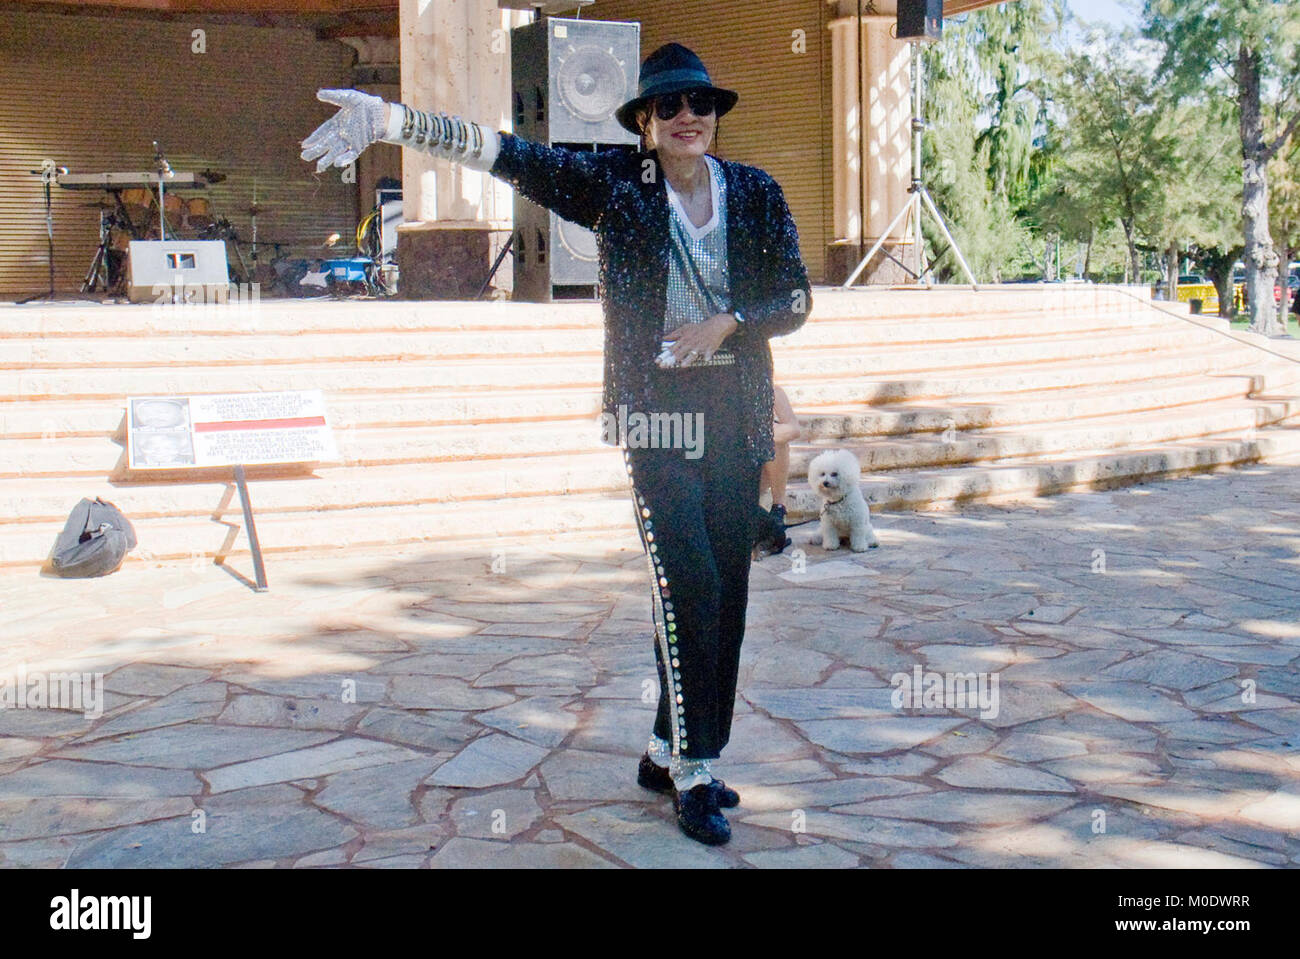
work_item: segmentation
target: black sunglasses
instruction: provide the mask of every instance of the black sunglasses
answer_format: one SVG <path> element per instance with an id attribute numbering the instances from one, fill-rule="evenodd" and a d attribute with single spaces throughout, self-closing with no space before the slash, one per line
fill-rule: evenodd
<path id="1" fill-rule="evenodd" d="M 716 107 L 717 99 L 713 91 L 706 89 L 699 89 L 681 93 L 671 94 L 654 98 L 655 115 L 662 121 L 672 120 L 680 112 L 683 96 L 693 115 L 704 117 L 713 114 Z"/>

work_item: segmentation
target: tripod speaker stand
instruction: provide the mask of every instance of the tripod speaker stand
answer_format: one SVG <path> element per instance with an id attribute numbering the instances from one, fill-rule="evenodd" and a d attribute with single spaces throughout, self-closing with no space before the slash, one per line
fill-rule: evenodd
<path id="1" fill-rule="evenodd" d="M 912 153 L 913 171 L 909 188 L 910 198 L 841 287 L 850 288 L 889 238 L 906 219 L 910 219 L 915 269 L 909 272 L 928 287 L 933 287 L 933 275 L 925 254 L 922 227 L 923 210 L 929 213 L 948 243 L 973 288 L 978 291 L 977 282 L 966 260 L 927 189 L 922 176 L 922 138 L 926 123 L 923 115 L 924 95 L 924 67 L 922 51 L 923 38 L 914 38 L 909 41 L 912 49 L 910 67 L 913 96 L 912 139 Z"/>

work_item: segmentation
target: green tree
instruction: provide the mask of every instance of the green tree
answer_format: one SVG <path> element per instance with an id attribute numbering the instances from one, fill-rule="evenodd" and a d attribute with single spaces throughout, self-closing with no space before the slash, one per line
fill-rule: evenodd
<path id="1" fill-rule="evenodd" d="M 1190 122 L 1185 131 L 1182 145 L 1188 156 L 1187 168 L 1196 175 L 1187 177 L 1185 189 L 1191 192 L 1194 219 L 1189 230 L 1181 237 L 1187 254 L 1200 272 L 1208 276 L 1217 288 L 1221 317 L 1235 317 L 1235 285 L 1233 281 L 1233 266 L 1244 254 L 1241 208 L 1242 187 L 1236 131 L 1231 106 L 1219 100 L 1211 100 L 1192 113 L 1200 122 Z"/>
<path id="2" fill-rule="evenodd" d="M 1063 113 L 1054 197 L 1060 218 L 1088 224 L 1091 233 L 1106 223 L 1117 221 L 1122 228 L 1128 253 L 1127 277 L 1132 283 L 1141 281 L 1140 240 L 1169 213 L 1170 204 L 1164 194 L 1164 186 L 1180 167 L 1176 138 L 1162 116 L 1151 74 L 1128 60 L 1129 38 L 1121 33 L 1100 34 L 1091 52 L 1075 51 L 1067 56 L 1057 101 Z"/>
<path id="3" fill-rule="evenodd" d="M 1163 172 L 1141 229 L 1153 247 L 1165 253 L 1165 272 L 1171 295 L 1177 278 L 1181 253 L 1188 253 L 1209 272 L 1219 294 L 1220 315 L 1232 316 L 1231 266 L 1240 255 L 1241 231 L 1240 206 L 1241 184 L 1234 147 L 1236 138 L 1229 111 L 1220 103 L 1214 102 L 1165 106 L 1161 122 L 1162 131 L 1174 144 L 1174 161 Z"/>
<path id="4" fill-rule="evenodd" d="M 1165 46 L 1161 71 L 1174 95 L 1204 99 L 1211 76 L 1218 76 L 1236 104 L 1241 151 L 1244 258 L 1252 330 L 1267 334 L 1280 333 L 1272 299 L 1279 261 L 1270 235 L 1267 164 L 1286 144 L 1300 122 L 1300 109 L 1295 103 L 1297 71 L 1300 66 L 1300 3 L 1267 0 L 1144 0 L 1145 33 Z M 1286 104 L 1276 123 L 1266 125 L 1262 97 L 1271 84 L 1282 88 L 1281 103 Z"/>
<path id="5" fill-rule="evenodd" d="M 1028 197 L 1041 148 L 1041 133 L 1047 120 L 1047 106 L 1051 99 L 1050 80 L 1056 66 L 1056 54 L 1045 40 L 1065 20 L 1065 8 L 1059 1 L 1049 5 L 1045 0 L 1023 0 L 985 9 L 974 23 L 974 58 L 981 75 L 990 88 L 981 105 L 981 114 L 988 116 L 988 125 L 976 136 L 975 145 L 985 159 L 990 188 L 995 196 L 1005 198 L 1013 208 L 1022 207 Z"/>
<path id="6" fill-rule="evenodd" d="M 1300 138 L 1293 138 L 1288 149 L 1281 151 L 1270 163 L 1268 173 L 1270 185 L 1270 222 L 1276 247 L 1280 251 L 1283 277 L 1287 275 L 1289 263 L 1300 249 Z M 1285 316 L 1294 295 L 1290 289 L 1288 282 L 1283 282 L 1279 312 L 1285 329 Z"/>
<path id="7" fill-rule="evenodd" d="M 926 49 L 928 132 L 925 141 L 925 174 L 928 187 L 978 278 L 995 282 L 1037 271 L 1038 238 L 1022 214 L 1037 184 L 1043 177 L 1043 139 L 1047 97 L 1045 80 L 1052 55 L 1049 44 L 1064 12 L 1059 0 L 1025 0 L 984 9 L 945 27 L 945 41 Z M 940 279 L 949 279 L 957 273 L 957 261 L 938 232 L 926 218 L 926 237 Z"/>
<path id="8" fill-rule="evenodd" d="M 1240 242 L 1240 230 L 1238 230 L 1236 245 L 1216 246 L 1203 246 L 1193 242 L 1185 251 L 1199 271 L 1209 277 L 1215 287 L 1219 302 L 1219 316 L 1226 318 L 1235 318 L 1235 284 L 1233 280 L 1233 268 L 1236 262 L 1241 259 L 1244 249 Z"/>

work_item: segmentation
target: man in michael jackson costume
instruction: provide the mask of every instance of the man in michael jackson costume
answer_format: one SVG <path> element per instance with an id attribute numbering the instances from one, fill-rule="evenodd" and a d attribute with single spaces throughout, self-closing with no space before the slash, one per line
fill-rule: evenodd
<path id="1" fill-rule="evenodd" d="M 641 148 L 586 152 L 550 147 L 446 115 L 421 112 L 352 90 L 322 90 L 318 98 L 341 109 L 303 141 L 303 160 L 318 160 L 317 170 L 350 164 L 373 141 L 396 143 L 488 172 L 569 221 L 593 230 L 598 238 L 600 285 L 605 317 L 603 408 L 610 418 L 619 410 L 703 416 L 703 452 L 649 447 L 623 438 L 636 521 L 649 565 L 660 696 L 653 732 L 637 773 L 640 785 L 673 796 L 678 823 L 686 834 L 707 845 L 728 842 L 731 828 L 719 808 L 738 806 L 741 797 L 712 776 L 710 763 L 729 741 L 747 603 L 750 556 L 761 466 L 774 456 L 772 360 L 767 339 L 799 329 L 811 306 L 811 292 L 792 217 L 778 183 L 757 168 L 706 155 L 720 117 L 736 105 L 737 93 L 714 87 L 700 58 L 680 44 L 667 44 L 650 55 L 642 66 L 638 95 L 616 111 L 621 125 L 642 137 Z"/>

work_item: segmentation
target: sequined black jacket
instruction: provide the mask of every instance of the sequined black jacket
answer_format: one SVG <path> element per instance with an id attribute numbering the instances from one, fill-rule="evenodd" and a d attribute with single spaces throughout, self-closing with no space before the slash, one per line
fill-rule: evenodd
<path id="1" fill-rule="evenodd" d="M 503 132 L 491 174 L 509 183 L 525 197 L 596 233 L 599 253 L 599 286 L 605 317 L 603 409 L 614 417 L 621 403 L 631 410 L 654 410 L 650 375 L 661 346 L 670 262 L 670 209 L 657 153 L 617 149 L 596 153 L 549 147 Z M 744 406 L 750 413 L 744 426 L 746 447 L 756 463 L 766 462 L 774 456 L 772 359 L 767 339 L 801 328 L 811 307 L 810 283 L 800 254 L 796 227 L 778 183 L 762 169 L 719 159 L 726 178 L 728 268 L 732 305 L 746 320 L 722 344 L 735 354 Z"/>

